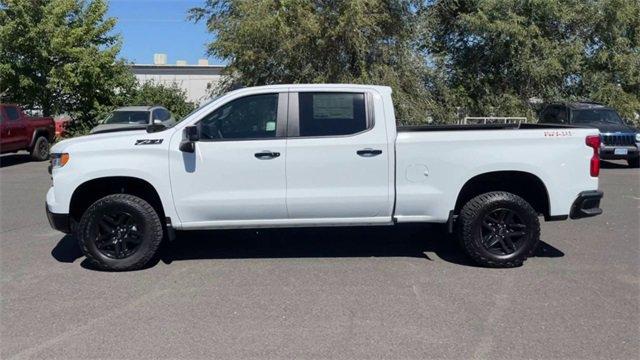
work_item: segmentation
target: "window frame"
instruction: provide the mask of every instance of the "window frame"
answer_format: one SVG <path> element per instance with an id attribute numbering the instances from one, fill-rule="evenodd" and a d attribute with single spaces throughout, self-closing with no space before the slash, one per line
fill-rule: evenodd
<path id="1" fill-rule="evenodd" d="M 333 138 L 341 138 L 357 136 L 370 131 L 374 128 L 375 124 L 374 111 L 373 107 L 374 101 L 369 91 L 350 91 L 328 90 L 306 90 L 302 91 L 289 92 L 288 110 L 287 133 L 287 138 L 298 139 L 310 139 Z M 300 119 L 299 96 L 302 93 L 315 93 L 342 94 L 360 94 L 364 95 L 365 118 L 366 128 L 356 133 L 340 135 L 324 135 L 302 136 L 300 134 Z"/>
<path id="2" fill-rule="evenodd" d="M 260 141 L 281 140 L 286 138 L 288 99 L 287 92 L 264 92 L 266 93 L 251 94 L 235 98 L 222 104 L 204 115 L 193 125 L 197 126 L 199 134 L 202 130 L 202 122 L 207 116 L 216 111 L 233 102 L 250 97 L 269 95 L 278 95 L 276 114 L 276 133 L 274 137 L 264 138 L 266 137 L 256 138 L 233 138 L 211 139 L 200 138 L 199 142 L 223 142 L 246 141 Z"/>

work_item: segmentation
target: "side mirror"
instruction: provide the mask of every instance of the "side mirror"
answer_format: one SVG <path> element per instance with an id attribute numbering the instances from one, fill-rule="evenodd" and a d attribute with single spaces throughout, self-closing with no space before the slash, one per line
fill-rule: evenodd
<path id="1" fill-rule="evenodd" d="M 153 124 L 159 124 L 157 125 L 162 124 L 163 124 L 163 121 L 162 121 L 158 119 L 154 119 L 153 122 Z"/>
<path id="2" fill-rule="evenodd" d="M 195 142 L 200 140 L 199 130 L 197 126 L 187 126 L 184 130 L 184 136 L 185 140 L 182 141 L 179 148 L 182 151 L 191 153 L 195 152 Z"/>
<path id="3" fill-rule="evenodd" d="M 165 130 L 166 128 L 166 126 L 165 125 L 161 123 L 156 123 L 155 120 L 153 124 L 151 124 L 147 125 L 146 128 L 147 133 L 152 133 Z"/>

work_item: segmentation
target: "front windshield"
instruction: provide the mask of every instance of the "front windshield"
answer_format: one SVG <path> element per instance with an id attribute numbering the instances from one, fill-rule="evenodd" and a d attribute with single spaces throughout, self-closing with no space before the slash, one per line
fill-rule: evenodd
<path id="1" fill-rule="evenodd" d="M 149 124 L 149 111 L 115 111 L 108 116 L 104 123 L 107 124 Z"/>
<path id="2" fill-rule="evenodd" d="M 573 110 L 573 123 L 585 124 L 594 123 L 600 123 L 621 124 L 623 123 L 621 118 L 614 110 L 608 109 L 585 109 L 581 110 Z"/>

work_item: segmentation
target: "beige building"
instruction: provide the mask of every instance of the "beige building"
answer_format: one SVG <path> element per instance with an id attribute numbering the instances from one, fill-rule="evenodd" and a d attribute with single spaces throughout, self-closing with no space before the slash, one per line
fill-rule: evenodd
<path id="1" fill-rule="evenodd" d="M 151 82 L 167 85 L 174 83 L 186 91 L 188 101 L 199 104 L 210 97 L 211 90 L 215 87 L 220 80 L 224 65 L 210 65 L 206 59 L 200 59 L 197 64 L 190 65 L 185 61 L 179 60 L 174 64 L 166 64 L 167 54 L 154 54 L 154 64 L 132 64 L 131 68 L 137 79 L 140 83 Z"/>

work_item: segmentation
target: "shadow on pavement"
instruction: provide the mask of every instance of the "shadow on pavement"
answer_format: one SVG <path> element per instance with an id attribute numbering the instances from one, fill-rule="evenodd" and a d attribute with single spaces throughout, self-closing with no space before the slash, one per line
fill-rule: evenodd
<path id="1" fill-rule="evenodd" d="M 200 231 L 178 232 L 176 241 L 170 243 L 164 242 L 160 252 L 160 260 L 167 264 L 177 261 L 204 259 L 296 258 L 391 257 L 410 257 L 430 260 L 428 253 L 434 253 L 443 260 L 456 264 L 475 267 L 476 265 L 467 258 L 458 247 L 455 238 L 446 232 L 445 226 L 423 225 L 404 225 L 392 227 L 354 227 L 233 230 Z M 72 262 L 83 256 L 74 238 L 65 235 L 52 251 L 52 257 L 61 262 Z M 553 258 L 564 256 L 564 252 L 542 241 L 533 256 Z M 84 260 L 82 266 L 89 269 L 95 269 Z"/>
<path id="2" fill-rule="evenodd" d="M 21 164 L 33 161 L 30 155 L 26 154 L 10 154 L 6 155 L 0 156 L 0 168 L 2 168 Z"/>

